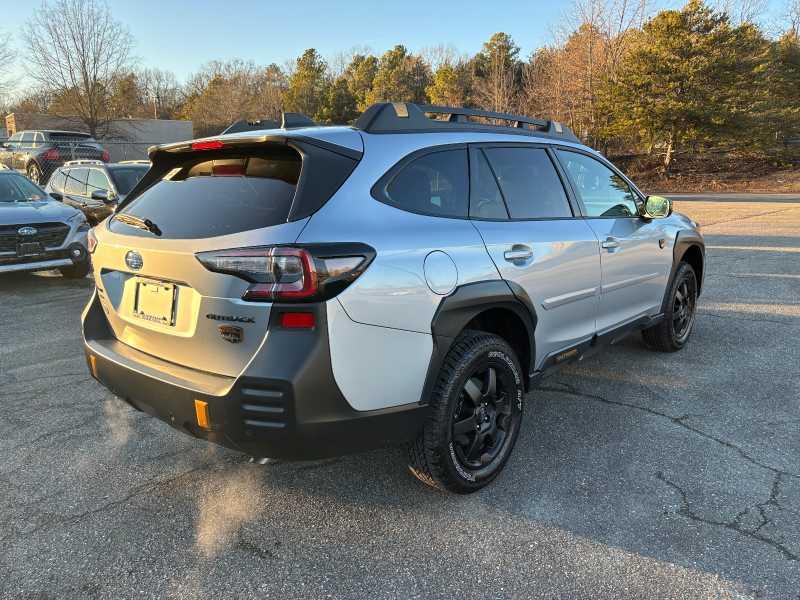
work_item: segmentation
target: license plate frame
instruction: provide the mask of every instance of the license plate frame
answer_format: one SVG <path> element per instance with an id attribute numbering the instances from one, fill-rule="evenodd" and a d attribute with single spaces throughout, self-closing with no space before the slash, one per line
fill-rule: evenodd
<path id="1" fill-rule="evenodd" d="M 38 256 L 44 253 L 44 246 L 39 242 L 21 242 L 17 244 L 16 251 L 18 257 L 29 257 Z"/>
<path id="2" fill-rule="evenodd" d="M 137 278 L 134 283 L 135 287 L 133 310 L 133 316 L 146 321 L 171 327 L 175 325 L 177 298 L 177 287 L 174 283 L 147 279 Z"/>

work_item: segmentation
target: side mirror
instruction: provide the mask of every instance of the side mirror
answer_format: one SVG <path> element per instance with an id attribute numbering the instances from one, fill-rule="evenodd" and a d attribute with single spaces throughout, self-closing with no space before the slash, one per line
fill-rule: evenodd
<path id="1" fill-rule="evenodd" d="M 653 219 L 664 218 L 670 215 L 672 210 L 671 203 L 669 199 L 662 196 L 651 195 L 646 198 L 644 203 L 641 207 L 640 212 L 640 216 L 647 219 Z"/>
<path id="2" fill-rule="evenodd" d="M 63 196 L 61 193 L 55 192 L 50 192 L 49 194 L 52 199 L 59 201 L 63 201 Z"/>
<path id="3" fill-rule="evenodd" d="M 91 192 L 91 199 L 96 200 L 103 201 L 101 202 L 107 203 L 110 201 L 109 194 L 108 190 L 102 190 L 98 189 Z"/>

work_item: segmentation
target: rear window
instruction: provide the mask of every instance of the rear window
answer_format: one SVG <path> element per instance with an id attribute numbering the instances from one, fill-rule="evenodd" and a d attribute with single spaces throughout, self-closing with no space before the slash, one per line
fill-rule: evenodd
<path id="1" fill-rule="evenodd" d="M 55 141 L 94 141 L 90 135 L 77 132 L 47 132 L 47 139 Z"/>
<path id="2" fill-rule="evenodd" d="M 162 178 L 139 195 L 121 211 L 154 222 L 159 228 L 164 238 L 200 238 L 226 235 L 285 223 L 288 219 L 301 169 L 302 162 L 298 153 L 290 148 L 280 147 L 254 155 L 219 158 L 197 158 L 167 172 Z M 117 221 L 111 221 L 112 230 L 136 234 L 142 232 Z"/>
<path id="3" fill-rule="evenodd" d="M 108 169 L 114 182 L 117 192 L 124 195 L 128 194 L 133 188 L 142 178 L 148 170 L 148 167 L 144 166 L 140 167 L 121 167 Z"/>

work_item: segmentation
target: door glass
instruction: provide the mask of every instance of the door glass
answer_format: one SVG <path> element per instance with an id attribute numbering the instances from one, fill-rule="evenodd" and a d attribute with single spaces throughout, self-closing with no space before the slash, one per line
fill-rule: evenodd
<path id="1" fill-rule="evenodd" d="M 108 191 L 110 187 L 107 177 L 103 172 L 97 169 L 90 169 L 88 175 L 86 195 L 90 197 L 94 191 Z"/>
<path id="2" fill-rule="evenodd" d="M 86 187 L 87 169 L 83 168 L 78 168 L 76 169 L 70 169 L 67 173 L 65 188 L 65 193 L 71 195 L 86 196 Z"/>
<path id="3" fill-rule="evenodd" d="M 54 174 L 50 180 L 49 185 L 52 191 L 63 194 L 64 190 L 66 177 L 65 173 L 61 170 L 57 170 Z"/>
<path id="4" fill-rule="evenodd" d="M 475 159 L 475 163 L 472 169 L 472 178 L 470 206 L 470 216 L 474 218 L 487 219 L 508 219 L 508 215 L 503 198 L 493 173 L 482 150 L 478 149 L 472 155 Z"/>
<path id="5" fill-rule="evenodd" d="M 31 146 L 33 142 L 34 138 L 34 132 L 23 132 L 22 139 L 22 145 L 25 146 Z"/>
<path id="6" fill-rule="evenodd" d="M 597 160 L 586 155 L 568 151 L 558 150 L 558 155 L 570 177 L 577 193 L 580 197 L 589 217 L 629 217 L 638 215 L 636 196 L 628 184 L 616 173 Z"/>
<path id="7" fill-rule="evenodd" d="M 415 160 L 401 170 L 386 187 L 384 196 L 386 203 L 401 209 L 429 215 L 447 217 L 466 217 L 468 212 L 468 170 L 466 149 L 457 149 L 427 154 Z"/>
<path id="8" fill-rule="evenodd" d="M 512 219 L 545 219 L 573 217 L 562 183 L 546 151 L 540 148 L 500 147 L 486 149 L 486 154 L 498 181 Z"/>
<path id="9" fill-rule="evenodd" d="M 44 142 L 44 138 L 43 134 L 39 133 L 36 133 L 34 138 L 33 147 L 37 148 L 41 146 Z"/>

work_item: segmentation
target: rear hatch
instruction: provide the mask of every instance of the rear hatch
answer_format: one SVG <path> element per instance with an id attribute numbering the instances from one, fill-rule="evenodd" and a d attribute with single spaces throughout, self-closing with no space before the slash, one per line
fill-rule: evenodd
<path id="1" fill-rule="evenodd" d="M 152 153 L 153 167 L 120 206 L 117 214 L 94 230 L 97 242 L 92 261 L 100 299 L 115 337 L 133 348 L 175 364 L 227 376 L 239 375 L 266 338 L 272 301 L 271 295 L 255 293 L 263 286 L 242 253 L 256 254 L 262 259 L 276 247 L 294 243 L 309 218 L 338 189 L 356 166 L 358 157 L 350 150 L 296 139 L 264 137 L 213 140 L 169 147 Z"/>
<path id="2" fill-rule="evenodd" d="M 108 156 L 104 151 L 102 147 L 95 139 L 88 135 L 74 132 L 51 132 L 47 134 L 49 145 L 57 149 L 61 161 L 84 160 L 107 160 Z"/>

